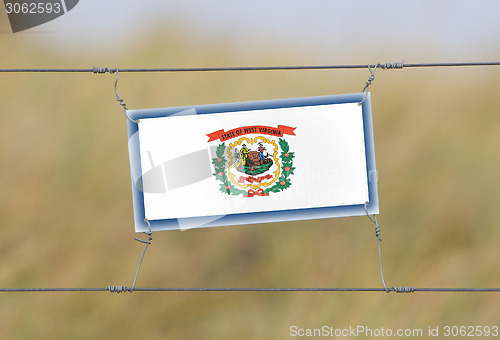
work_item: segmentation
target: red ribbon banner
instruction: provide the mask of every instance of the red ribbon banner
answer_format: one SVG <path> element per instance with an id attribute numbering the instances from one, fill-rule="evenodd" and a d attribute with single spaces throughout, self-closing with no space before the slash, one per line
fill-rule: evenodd
<path id="1" fill-rule="evenodd" d="M 249 134 L 263 134 L 281 137 L 285 134 L 291 135 L 295 135 L 294 131 L 296 128 L 283 125 L 278 125 L 277 128 L 266 126 L 248 126 L 236 128 L 228 131 L 225 131 L 222 129 L 206 135 L 209 137 L 208 143 L 209 142 L 219 139 L 223 142 L 224 141 L 244 135 Z"/>
<path id="2" fill-rule="evenodd" d="M 253 197 L 257 195 L 258 196 L 269 196 L 269 193 L 264 193 L 264 191 L 263 189 L 259 189 L 256 191 L 251 189 L 249 190 L 248 191 L 248 195 L 244 195 L 244 197 Z"/>
<path id="3" fill-rule="evenodd" d="M 272 179 L 272 175 L 268 174 L 265 176 L 260 176 L 256 178 L 257 177 L 250 176 L 246 177 L 242 176 L 241 175 L 237 182 L 239 183 L 243 183 L 246 181 L 250 182 L 251 183 L 257 182 L 260 183 L 265 179 Z"/>

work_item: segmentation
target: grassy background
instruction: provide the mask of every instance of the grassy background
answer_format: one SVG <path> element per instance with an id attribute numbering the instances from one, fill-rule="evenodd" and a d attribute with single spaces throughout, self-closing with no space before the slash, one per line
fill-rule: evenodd
<path id="1" fill-rule="evenodd" d="M 0 74 L 0 177 L 2 181 L 0 200 L 0 287 L 104 287 L 110 285 L 131 285 L 143 245 L 134 241 L 125 117 L 113 97 L 114 76 L 86 74 Z M 499 72 L 497 68 L 473 68 L 378 70 L 371 93 L 379 184 L 385 277 L 388 286 L 447 287 L 498 287 L 500 283 L 497 211 L 500 201 L 498 146 L 500 142 L 500 105 L 497 99 Z M 376 328 L 424 328 L 439 325 L 498 325 L 500 294 L 438 293 L 404 295 L 373 293 L 137 293 L 129 294 L 89 293 L 1 293 L 0 298 L 0 339 L 166 339 L 289 339 L 289 326 L 312 328 L 328 325 L 340 328 L 361 325 Z M 157 233 L 142 265 L 138 287 L 380 287 L 376 240 L 372 225 L 366 217 L 336 219 Z M 313 71 L 158 74 L 121 74 L 118 91 L 131 109 L 310 96 L 360 92 L 369 74 L 367 70 L 349 71 Z M 188 33 L 179 31 L 176 38 L 159 41 L 153 34 L 139 46 L 125 46 L 99 53 L 84 52 L 62 55 L 35 41 L 37 36 L 0 34 L 0 55 L 1 67 L 67 67 L 118 66 L 122 67 L 247 65 L 245 56 L 235 53 L 225 41 L 198 46 L 194 54 Z M 252 65 L 303 64 L 314 51 L 276 50 L 270 45 Z M 365 62 L 373 62 L 381 55 L 371 54 Z"/>

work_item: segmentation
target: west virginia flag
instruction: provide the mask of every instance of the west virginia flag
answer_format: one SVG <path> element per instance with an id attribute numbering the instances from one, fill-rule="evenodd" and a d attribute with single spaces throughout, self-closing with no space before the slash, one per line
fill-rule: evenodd
<path id="1" fill-rule="evenodd" d="M 128 115 L 139 123 L 128 122 L 136 231 L 146 231 L 146 218 L 154 230 L 164 230 L 336 217 L 365 214 L 365 203 L 369 203 L 369 213 L 378 213 L 378 202 L 370 100 L 369 94 L 345 95 L 184 107 L 127 111 Z"/>

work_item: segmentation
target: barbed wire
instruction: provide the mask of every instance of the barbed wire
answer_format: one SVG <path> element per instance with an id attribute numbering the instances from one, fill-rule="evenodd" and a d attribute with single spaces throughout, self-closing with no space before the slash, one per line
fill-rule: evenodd
<path id="1" fill-rule="evenodd" d="M 117 73 L 117 79 L 115 83 L 115 92 L 118 79 L 118 72 L 202 72 L 233 71 L 259 71 L 282 70 L 323 70 L 346 69 L 370 69 L 371 75 L 363 91 L 364 92 L 374 79 L 374 72 L 377 68 L 386 69 L 418 68 L 435 67 L 500 66 L 500 62 L 467 62 L 445 63 L 408 63 L 402 62 L 392 63 L 360 64 L 330 65 L 273 66 L 216 67 L 192 67 L 170 68 L 114 68 L 104 67 L 82 68 L 22 68 L 0 69 L 0 73 L 92 73 L 96 74 Z M 131 288 L 124 286 L 109 286 L 105 288 L 0 288 L 0 293 L 35 292 L 109 292 L 113 293 L 132 292 L 250 292 L 383 292 L 388 293 L 392 292 L 399 293 L 432 292 L 500 292 L 500 288 L 442 288 L 386 287 L 383 276 L 380 248 L 380 241 L 378 223 L 369 216 L 367 211 L 368 216 L 377 226 L 376 230 L 378 239 L 380 267 L 383 288 L 174 288 L 139 288 L 135 286 L 140 267 L 151 238 L 151 229 L 148 234 L 148 241 L 140 241 L 146 244 Z M 116 92 L 117 100 L 121 100 Z"/>
<path id="2" fill-rule="evenodd" d="M 128 292 L 383 292 L 387 293 L 386 288 L 178 288 L 174 287 L 168 288 L 142 288 L 136 287 L 132 289 L 124 286 L 111 286 L 106 288 L 0 288 L 0 293 L 27 292 L 111 292 L 115 293 Z M 429 288 L 401 287 L 393 288 L 388 292 L 405 293 L 411 293 L 420 292 L 424 293 L 435 292 L 465 292 L 476 293 L 493 292 L 500 293 L 500 288 Z"/>
<path id="3" fill-rule="evenodd" d="M 479 66 L 500 66 L 500 62 L 458 62 L 436 63 L 411 63 L 397 62 L 395 63 L 355 64 L 331 65 L 309 65 L 287 66 L 247 66 L 225 67 L 189 67 L 167 68 L 127 68 L 105 67 L 81 68 L 6 68 L 0 69 L 0 72 L 7 73 L 53 73 L 94 73 L 101 74 L 106 73 L 123 72 L 206 72 L 229 71 L 257 71 L 280 70 L 322 70 L 345 69 L 362 69 L 378 67 L 384 69 L 418 68 L 433 67 L 456 67 Z"/>

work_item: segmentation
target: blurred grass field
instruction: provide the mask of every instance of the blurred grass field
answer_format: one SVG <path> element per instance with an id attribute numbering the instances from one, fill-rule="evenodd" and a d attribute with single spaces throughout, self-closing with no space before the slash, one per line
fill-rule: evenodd
<path id="1" fill-rule="evenodd" d="M 109 285 L 131 285 L 143 246 L 134 239 L 125 117 L 114 98 L 113 75 L 73 74 L 2 74 L 0 84 L 0 177 L 3 183 L 0 198 L 0 287 L 105 287 Z M 379 70 L 371 89 L 383 243 L 384 274 L 388 286 L 445 287 L 500 287 L 500 236 L 497 213 L 500 204 L 499 159 L 500 132 L 499 68 L 470 68 Z M 345 327 L 361 325 L 376 328 L 424 328 L 439 325 L 498 325 L 500 294 L 458 293 L 417 293 L 405 295 L 369 293 L 137 293 L 129 294 L 91 293 L 0 293 L 0 339 L 289 339 L 289 326 L 309 328 L 325 326 Z M 334 219 L 156 233 L 140 271 L 137 287 L 380 287 L 377 247 L 372 224 L 364 217 Z M 119 93 L 131 109 L 312 96 L 360 92 L 369 74 L 367 70 L 348 71 L 321 71 L 143 74 L 120 74 Z M 223 41 L 218 45 L 206 44 L 194 55 L 187 39 L 171 39 L 156 45 L 153 37 L 141 46 L 123 47 L 98 56 L 83 53 L 66 58 L 46 47 L 33 43 L 28 36 L 15 40 L 4 33 L 0 37 L 2 67 L 76 67 L 233 66 L 237 60 L 246 65 L 244 56 L 235 55 Z M 300 64 L 307 59 L 307 51 L 275 51 L 270 47 L 258 62 L 262 65 Z M 31 41 L 29 50 L 22 44 Z"/>

